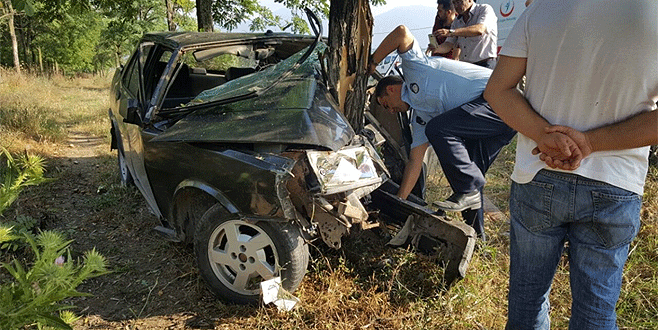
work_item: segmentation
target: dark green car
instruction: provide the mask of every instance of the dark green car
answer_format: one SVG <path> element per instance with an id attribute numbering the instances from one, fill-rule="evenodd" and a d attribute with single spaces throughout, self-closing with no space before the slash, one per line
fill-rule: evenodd
<path id="1" fill-rule="evenodd" d="M 118 70 L 112 82 L 110 102 L 112 145 L 117 151 L 121 182 L 134 183 L 162 224 L 156 230 L 172 241 L 193 243 L 201 275 L 219 297 L 234 303 L 254 303 L 259 301 L 261 281 L 281 276 L 284 289 L 294 291 L 302 281 L 308 262 L 308 242 L 320 238 L 331 247 L 340 248 L 342 238 L 355 225 L 364 228 L 378 226 L 382 219 L 402 224 L 412 212 L 438 221 L 448 234 L 444 246 L 456 245 L 447 256 L 455 277 L 462 276 L 471 254 L 474 236 L 470 227 L 431 214 L 432 210 L 398 199 L 383 187 L 394 185 L 383 159 L 370 140 L 355 132 L 340 112 L 324 81 L 319 56 L 327 47 L 319 37 L 283 33 L 237 34 L 222 33 L 169 32 L 146 34 L 125 66 Z M 370 215 L 385 209 L 376 219 Z"/>

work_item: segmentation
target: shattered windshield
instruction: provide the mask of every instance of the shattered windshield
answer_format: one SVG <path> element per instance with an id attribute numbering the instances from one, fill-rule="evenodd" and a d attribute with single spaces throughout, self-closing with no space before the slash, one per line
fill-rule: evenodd
<path id="1" fill-rule="evenodd" d="M 186 105 L 189 106 L 211 102 L 228 99 L 262 91 L 272 86 L 276 81 L 299 61 L 311 45 L 284 60 L 261 71 L 247 75 L 238 79 L 229 81 L 219 86 L 203 91 Z M 319 62 L 318 54 L 324 52 L 327 46 L 323 43 L 319 43 L 316 48 L 297 70 L 308 71 Z"/>

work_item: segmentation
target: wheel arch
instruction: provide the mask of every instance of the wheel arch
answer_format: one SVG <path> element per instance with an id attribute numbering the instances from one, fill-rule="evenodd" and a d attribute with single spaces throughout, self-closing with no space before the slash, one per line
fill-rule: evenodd
<path id="1" fill-rule="evenodd" d="M 206 211 L 216 204 L 222 205 L 227 214 L 240 214 L 239 210 L 232 201 L 227 198 L 221 191 L 210 185 L 204 182 L 187 179 L 181 182 L 175 190 L 172 204 L 170 212 L 172 223 L 166 225 L 176 231 L 178 240 L 190 243 L 192 242 L 196 224 Z"/>

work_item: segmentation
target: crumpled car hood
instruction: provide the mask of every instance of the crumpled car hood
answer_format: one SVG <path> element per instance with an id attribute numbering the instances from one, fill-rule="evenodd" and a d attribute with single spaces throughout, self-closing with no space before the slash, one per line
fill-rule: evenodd
<path id="1" fill-rule="evenodd" d="M 266 83 L 273 84 L 287 68 L 294 65 L 294 61 L 304 50 L 271 68 L 227 83 L 214 89 L 203 92 L 192 102 L 204 104 L 203 108 L 192 113 L 179 121 L 151 141 L 167 141 L 243 143 L 275 143 L 320 146 L 335 151 L 348 144 L 355 134 L 345 118 L 338 110 L 338 105 L 334 102 L 323 83 L 319 74 L 319 65 L 316 48 L 311 56 L 287 77 L 272 86 Z M 260 95 L 243 100 L 222 104 L 222 100 L 239 94 L 240 90 L 252 91 L 260 89 L 264 91 Z"/>

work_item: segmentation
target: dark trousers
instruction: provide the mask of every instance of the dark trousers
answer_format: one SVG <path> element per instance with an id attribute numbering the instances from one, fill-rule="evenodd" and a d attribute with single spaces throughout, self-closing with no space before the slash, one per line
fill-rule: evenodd
<path id="1" fill-rule="evenodd" d="M 444 173 L 452 189 L 456 193 L 464 194 L 477 190 L 481 192 L 485 184 L 485 174 L 503 147 L 509 143 L 516 133 L 502 121 L 483 98 L 481 97 L 433 118 L 428 122 L 425 132 L 437 156 Z M 484 226 L 483 209 L 462 211 L 462 215 L 466 223 L 472 226 L 480 237 L 484 238 Z"/>

